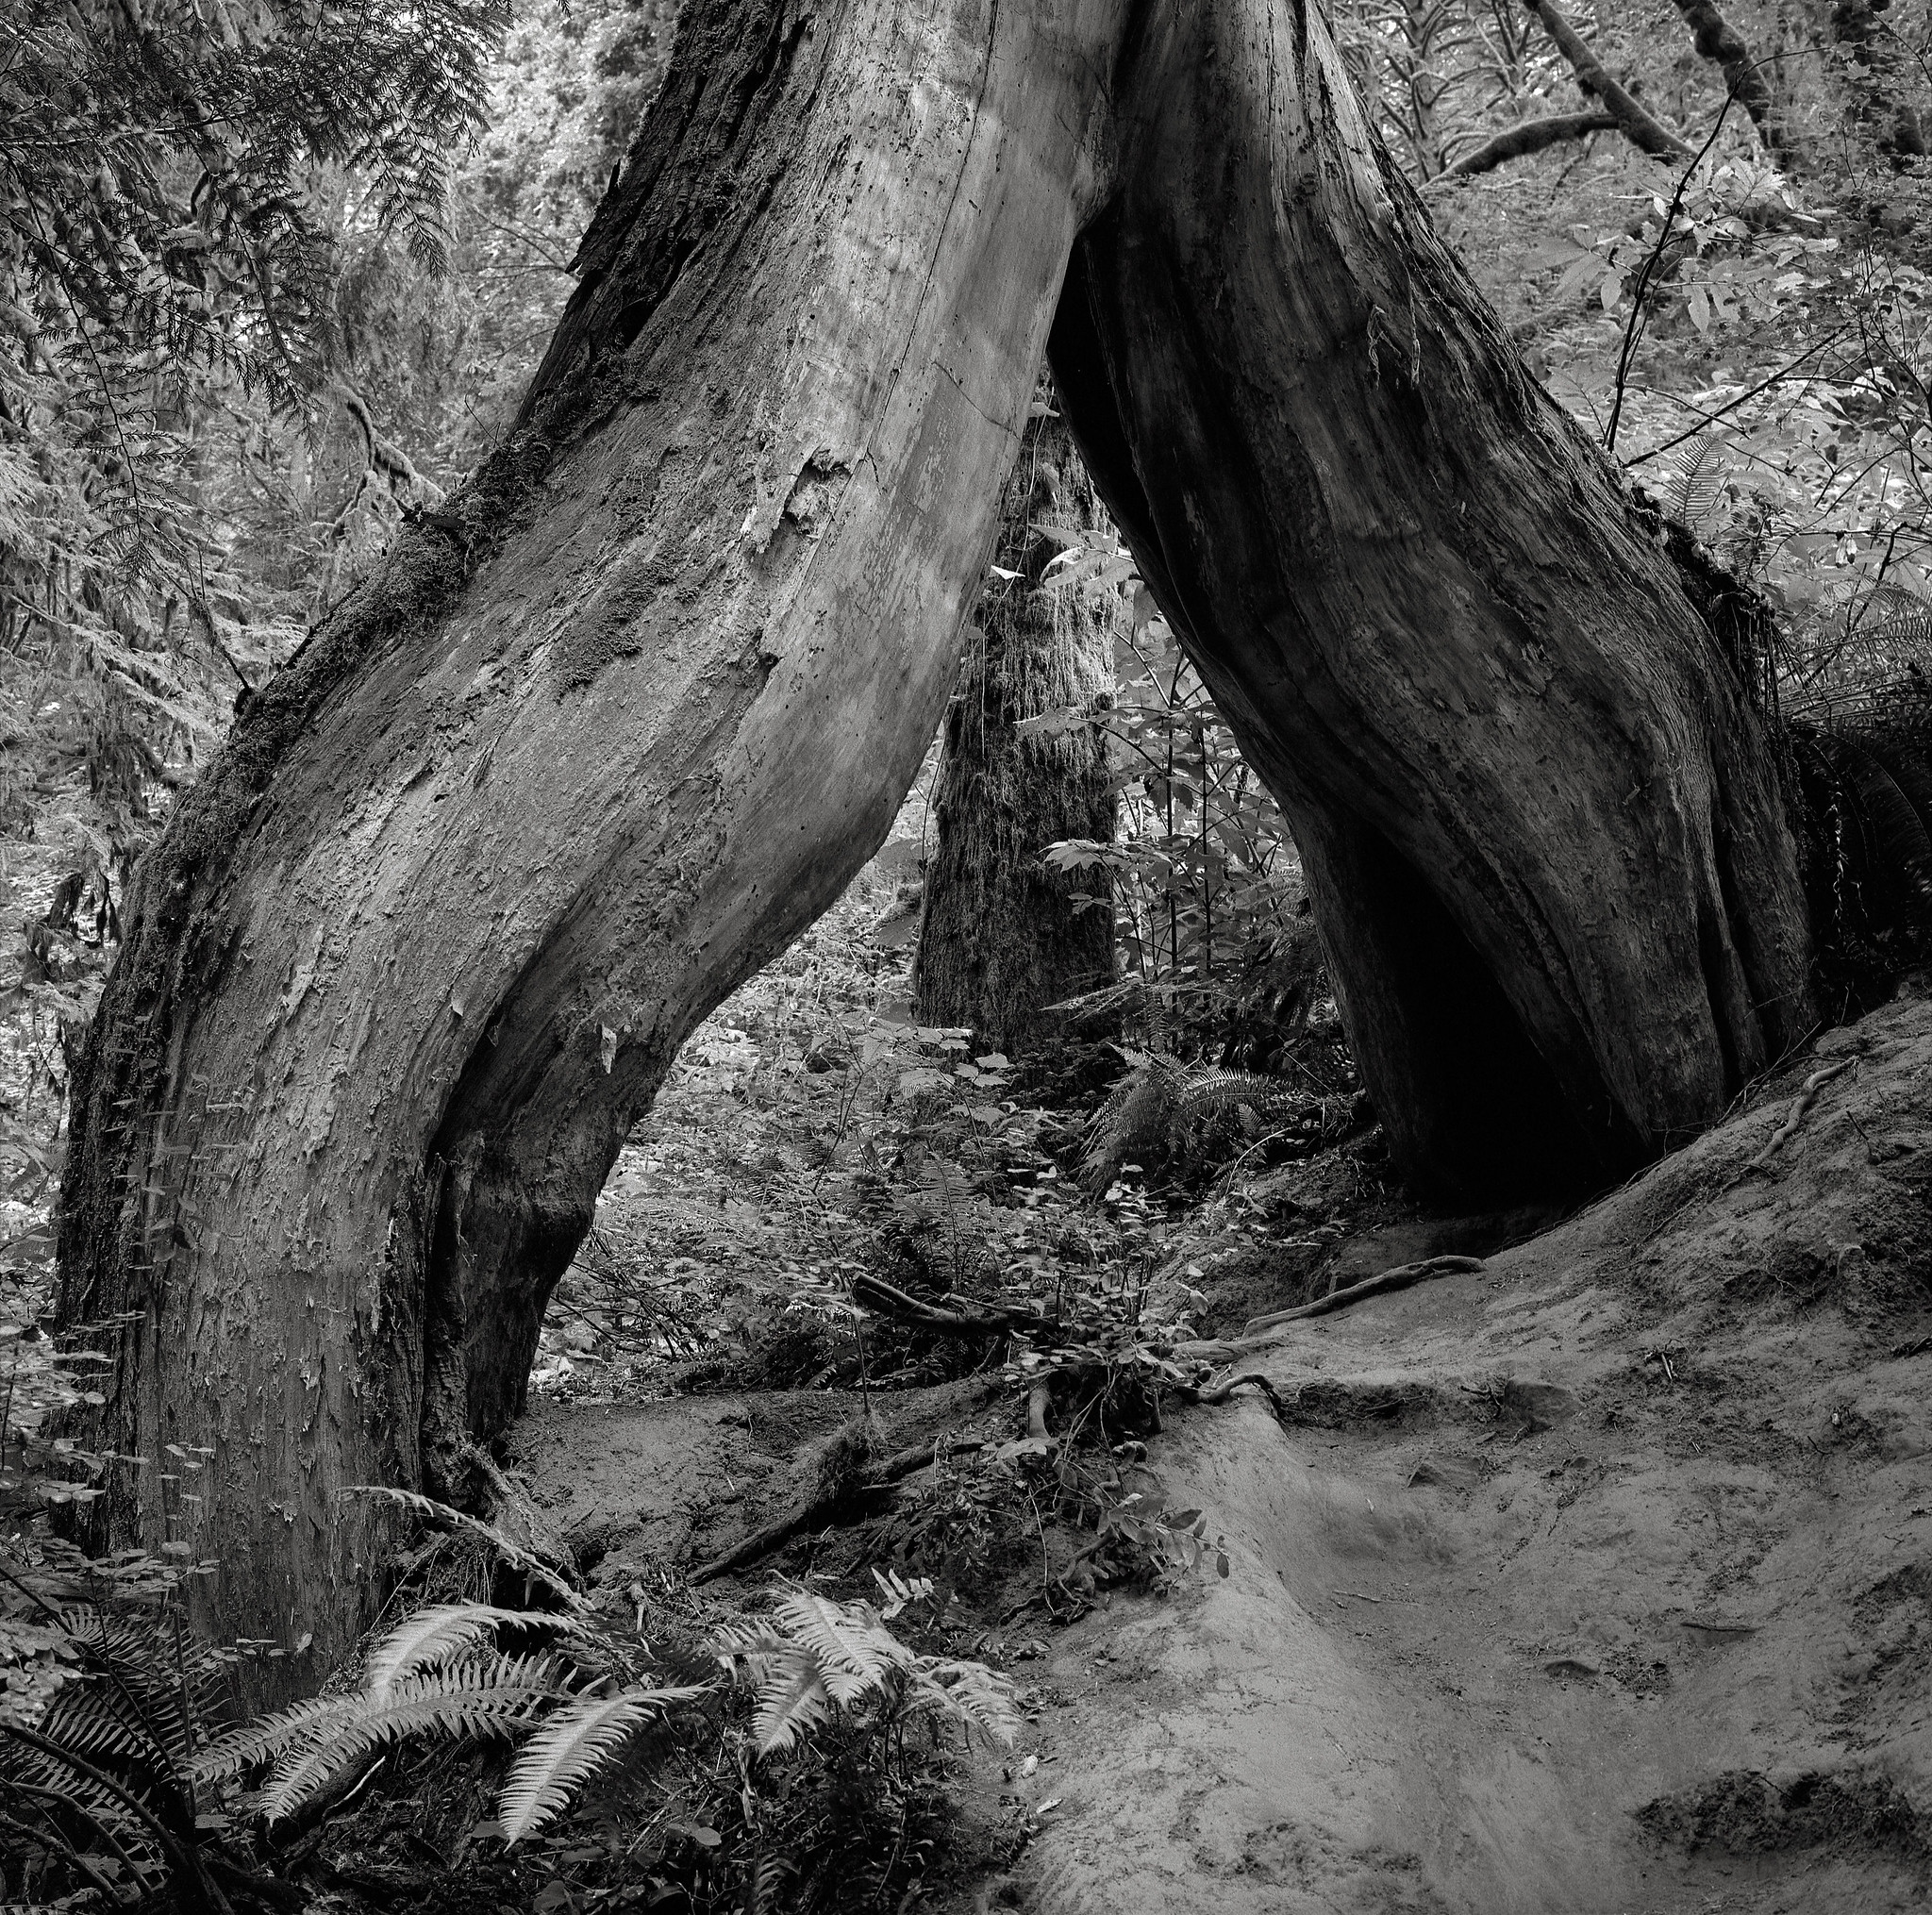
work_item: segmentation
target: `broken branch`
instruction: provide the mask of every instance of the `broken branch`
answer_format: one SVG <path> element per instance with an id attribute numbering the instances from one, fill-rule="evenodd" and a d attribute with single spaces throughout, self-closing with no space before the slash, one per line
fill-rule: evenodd
<path id="1" fill-rule="evenodd" d="M 1746 1176 L 1765 1171 L 1779 1149 L 1797 1130 L 1824 1085 L 1843 1073 L 1855 1059 L 1848 1057 L 1836 1064 L 1817 1071 L 1807 1078 L 1784 1123 L 1757 1156 L 1746 1164 L 1741 1174 Z"/>
<path id="2" fill-rule="evenodd" d="M 1392 1292 L 1438 1276 L 1476 1272 L 1486 1268 L 1482 1259 L 1465 1256 L 1441 1256 L 1396 1267 L 1307 1304 L 1252 1319 L 1244 1327 L 1244 1338 L 1283 1324 L 1328 1314 L 1376 1295 Z"/>

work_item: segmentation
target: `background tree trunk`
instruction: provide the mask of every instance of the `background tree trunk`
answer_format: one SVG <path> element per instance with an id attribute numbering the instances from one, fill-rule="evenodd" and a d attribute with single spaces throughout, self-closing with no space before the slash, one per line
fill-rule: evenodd
<path id="1" fill-rule="evenodd" d="M 222 1563 L 201 1620 L 223 1634 L 313 1642 L 325 1664 L 351 1644 L 378 1589 L 393 1519 L 352 1486 L 388 1482 L 463 1498 L 467 1444 L 516 1412 L 546 1296 L 584 1232 L 613 1156 L 691 1027 L 831 902 L 888 829 L 944 705 L 1074 234 L 1091 212 L 1115 0 L 1025 9 L 985 0 L 866 0 L 828 12 L 789 0 L 690 0 L 663 89 L 583 247 L 581 281 L 509 442 L 438 517 L 414 528 L 258 697 L 146 865 L 75 1092 L 61 1248 L 63 1322 L 93 1324 L 117 1359 L 99 1432 L 122 1455 L 206 1447 L 189 1547 Z M 155 1464 L 113 1467 L 105 1513 L 118 1539 L 163 1535 Z"/>
<path id="2" fill-rule="evenodd" d="M 946 723 L 936 796 L 937 847 L 928 869 L 913 981 L 917 1012 L 926 1024 L 972 1027 L 996 1049 L 1017 1054 L 1037 1041 L 1041 1007 L 1112 980 L 1116 965 L 1112 910 L 1102 904 L 1081 909 L 1075 894 L 1108 896 L 1106 874 L 1057 874 L 1041 862 L 1045 845 L 1066 839 L 1112 841 L 1117 810 L 1104 730 L 1093 723 L 1071 720 L 1023 732 L 1024 723 L 1076 709 L 1096 718 L 1111 698 L 1113 605 L 1082 598 L 1074 587 L 1042 588 L 1042 574 L 1058 552 L 1113 538 L 1065 424 L 1043 388 L 1002 498 L 997 565 L 1019 577 L 990 579 Z"/>
<path id="3" fill-rule="evenodd" d="M 1659 535 L 1607 462 L 1524 372 L 1494 318 L 1364 124 L 1319 11 L 1257 0 L 1152 7 L 1121 74 L 1122 181 L 1076 250 L 1049 351 L 1057 385 L 1097 485 L 1245 753 L 1279 797 L 1299 847 L 1359 1063 L 1401 1162 L 1448 1192 L 1474 1198 L 1526 1186 L 1601 1184 L 1713 1122 L 1746 1081 L 1803 1034 L 1809 1020 L 1807 919 L 1776 753 L 1745 687 Z"/>

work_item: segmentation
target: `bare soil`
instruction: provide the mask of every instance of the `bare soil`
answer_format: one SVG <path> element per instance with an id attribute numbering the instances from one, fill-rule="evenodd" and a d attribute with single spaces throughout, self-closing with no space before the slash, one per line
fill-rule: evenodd
<path id="1" fill-rule="evenodd" d="M 983 1627 L 972 1646 L 1023 1681 L 1032 1724 L 1020 1748 L 961 1778 L 987 1872 L 957 1887 L 958 1908 L 1020 1905 L 1051 1915 L 1170 1911 L 1812 1911 L 1920 1908 L 1932 1884 L 1932 1476 L 1924 1403 L 1932 1367 L 1932 1004 L 1917 997 L 1825 1037 L 1722 1126 L 1583 1213 L 1457 1274 L 1278 1330 L 1240 1361 L 1278 1391 L 1281 1417 L 1256 1392 L 1170 1415 L 1148 1457 L 1176 1499 L 1202 1506 L 1229 1559 L 1161 1594 L 1113 1592 L 1071 1626 Z M 856 1391 L 731 1390 L 696 1397 L 541 1403 L 516 1435 L 510 1470 L 606 1589 L 671 1601 L 677 1572 L 798 1502 L 820 1446 L 857 1413 Z M 1367 1206 L 1371 1233 L 1315 1237 L 1335 1162 L 1272 1173 L 1255 1206 L 1299 1215 L 1300 1232 L 1204 1234 L 1197 1255 L 1204 1326 L 1226 1334 L 1242 1317 L 1415 1257 L 1511 1242 L 1541 1219 L 1425 1220 Z M 959 1428 L 1017 1425 L 1017 1404 L 972 1379 L 874 1396 L 896 1444 Z M 1792 1134 L 1767 1155 L 1809 1075 L 1839 1062 Z M 786 1563 L 812 1570 L 824 1538 Z"/>

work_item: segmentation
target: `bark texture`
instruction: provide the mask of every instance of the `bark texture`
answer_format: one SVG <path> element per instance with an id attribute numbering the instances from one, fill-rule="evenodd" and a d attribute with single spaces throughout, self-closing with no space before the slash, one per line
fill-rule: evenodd
<path id="1" fill-rule="evenodd" d="M 1745 40 L 1712 0 L 1674 0 L 1677 9 L 1692 30 L 1695 51 L 1722 71 L 1732 97 L 1745 108 L 1767 145 L 1776 151 L 1782 144 L 1780 130 L 1775 124 L 1773 96 L 1764 68 L 1755 59 Z"/>
<path id="2" fill-rule="evenodd" d="M 1402 1161 L 1455 1191 L 1617 1174 L 1715 1120 L 1744 1081 L 1800 1036 L 1808 1019 L 1807 916 L 1776 757 L 1741 681 L 1659 536 L 1607 463 L 1523 371 L 1495 320 L 1366 128 L 1319 15 L 1251 0 L 1150 8 L 1123 75 L 1121 183 L 1077 249 L 1049 349 L 1057 384 L 1096 482 L 1243 748 L 1280 798 L 1300 848 L 1364 1076 Z"/>
<path id="3" fill-rule="evenodd" d="M 1117 808 L 1101 716 L 1111 697 L 1114 616 L 1108 607 L 1043 582 L 1056 555 L 1112 536 L 1063 419 L 1041 401 L 1002 498 L 998 565 L 1018 577 L 991 579 L 969 643 L 959 689 L 948 709 L 936 800 L 937 848 L 928 870 L 914 974 L 914 1004 L 926 1024 L 971 1026 L 999 1050 L 1015 1053 L 1033 1047 L 1042 1033 L 1041 1008 L 1110 981 L 1116 969 L 1112 911 L 1104 906 L 1079 907 L 1079 894 L 1106 896 L 1107 875 L 1056 874 L 1041 862 L 1044 846 L 1064 839 L 1112 840 Z"/>
<path id="4" fill-rule="evenodd" d="M 1015 8 L 989 0 L 691 0 L 661 94 L 583 245 L 583 277 L 509 443 L 432 525 L 420 525 L 258 698 L 147 866 L 75 1089 L 61 1251 L 65 1323 L 103 1322 L 116 1361 L 101 1431 L 123 1455 L 207 1446 L 191 1548 L 223 1562 L 203 1620 L 217 1631 L 312 1644 L 325 1666 L 354 1640 L 386 1549 L 390 1519 L 352 1486 L 390 1482 L 463 1496 L 466 1445 L 517 1410 L 546 1294 L 584 1232 L 614 1153 L 691 1025 L 826 906 L 884 834 L 941 716 L 1073 237 L 1091 208 L 1116 0 Z M 104 1513 L 118 1536 L 161 1534 L 155 1466 L 115 1466 Z"/>

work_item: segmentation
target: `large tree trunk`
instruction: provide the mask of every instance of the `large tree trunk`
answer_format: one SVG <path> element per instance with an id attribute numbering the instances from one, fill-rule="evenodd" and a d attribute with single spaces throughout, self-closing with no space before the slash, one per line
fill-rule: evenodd
<path id="1" fill-rule="evenodd" d="M 1409 1164 L 1473 1184 L 1506 1147 L 1560 1175 L 1602 1176 L 1706 1123 L 1804 1021 L 1805 938 L 1793 858 L 1762 732 L 1667 558 L 1608 470 L 1531 383 L 1363 125 L 1319 14 L 1280 0 L 690 0 L 664 90 L 583 250 L 584 275 L 513 439 L 442 516 L 418 525 L 259 697 L 145 868 L 75 1091 L 62 1237 L 62 1312 L 116 1351 L 100 1435 L 121 1455 L 205 1447 L 187 1544 L 222 1561 L 204 1622 L 341 1654 L 364 1616 L 390 1531 L 358 1483 L 466 1492 L 466 1447 L 517 1409 L 540 1314 L 623 1138 L 693 1023 L 828 902 L 885 831 L 938 719 L 1064 273 L 1053 349 L 1063 401 L 1171 618 L 1298 831 L 1365 1070 Z M 123 1534 L 162 1535 L 157 1471 L 115 1463 L 106 1517 Z"/>
<path id="2" fill-rule="evenodd" d="M 1062 417 L 1043 402 L 1036 408 L 1002 497 L 997 563 L 1010 576 L 988 588 L 946 722 L 935 803 L 938 842 L 928 869 L 914 974 L 914 1006 L 926 1024 L 972 1027 L 1003 1052 L 1029 1049 L 1041 1035 L 1045 1007 L 1111 981 L 1115 968 L 1114 917 L 1107 905 L 1082 901 L 1108 891 L 1107 874 L 1078 876 L 1051 871 L 1041 858 L 1047 844 L 1070 839 L 1112 841 L 1117 808 L 1102 716 L 1112 688 L 1113 602 L 1043 583 L 1047 568 L 1067 547 L 1089 548 L 1110 532 Z"/>
<path id="3" fill-rule="evenodd" d="M 62 1248 L 65 1322 L 121 1318 L 106 1426 L 121 1454 L 207 1445 L 190 1545 L 222 1561 L 209 1625 L 341 1653 L 355 1637 L 391 1528 L 380 1506 L 344 1491 L 373 1482 L 465 1493 L 465 1444 L 518 1409 L 545 1297 L 585 1230 L 614 1153 L 693 1024 L 828 905 L 887 830 L 941 715 L 1074 236 L 1091 210 L 1116 1 L 867 0 L 822 10 L 789 0 L 691 0 L 661 95 L 582 250 L 583 276 L 511 441 L 437 522 L 415 528 L 254 704 L 146 867 L 76 1090 Z M 110 1524 L 161 1534 L 154 1465 L 114 1467 Z"/>
<path id="4" fill-rule="evenodd" d="M 1304 861 L 1360 1065 L 1401 1160 L 1454 1193 L 1613 1177 L 1712 1122 L 1747 1080 L 1803 1033 L 1808 1018 L 1807 924 L 1776 758 L 1744 687 L 1658 535 L 1607 463 L 1525 374 L 1491 312 L 1364 124 L 1318 14 L 1269 0 L 1153 8 L 1121 79 L 1125 145 L 1116 192 L 1078 245 L 1049 349 L 1057 382 L 1094 478 L 1243 749 L 1282 802 Z"/>

